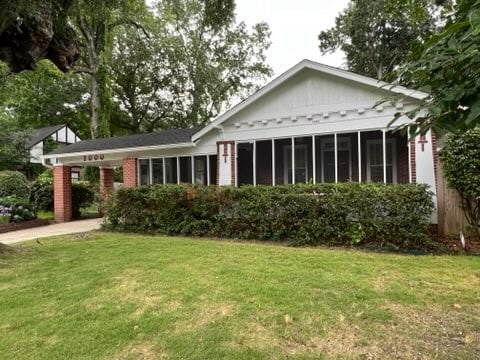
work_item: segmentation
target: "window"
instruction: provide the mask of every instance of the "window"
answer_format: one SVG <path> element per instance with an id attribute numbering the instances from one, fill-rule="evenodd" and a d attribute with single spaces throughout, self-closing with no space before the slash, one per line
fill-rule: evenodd
<path id="1" fill-rule="evenodd" d="M 173 157 L 171 158 L 166 158 L 164 159 L 165 163 L 165 183 L 169 183 L 170 184 L 174 183 L 175 185 L 178 181 L 177 180 L 177 158 Z"/>
<path id="2" fill-rule="evenodd" d="M 198 157 L 194 157 L 194 167 L 195 177 L 194 175 L 195 184 L 203 185 L 207 185 L 207 165 L 206 156 L 196 156 Z"/>
<path id="3" fill-rule="evenodd" d="M 150 163 L 149 159 L 140 159 L 139 162 L 139 184 L 142 185 L 146 185 L 150 184 Z"/>
<path id="4" fill-rule="evenodd" d="M 384 181 L 383 168 L 383 140 L 367 140 L 367 181 L 382 182 Z M 395 154 L 394 139 L 388 139 L 386 145 L 386 177 L 387 183 L 396 183 L 397 181 L 396 177 Z"/>
<path id="5" fill-rule="evenodd" d="M 337 178 L 339 182 L 346 181 L 350 181 L 352 172 L 351 149 L 350 137 L 339 137 L 337 139 Z M 322 182 L 335 182 L 335 150 L 334 137 L 330 137 L 326 138 L 321 138 L 321 163 L 323 163 L 321 177 Z"/>
<path id="6" fill-rule="evenodd" d="M 152 183 L 155 184 L 163 184 L 163 159 L 151 159 L 152 167 Z"/>
<path id="7" fill-rule="evenodd" d="M 307 144 L 295 144 L 295 182 L 300 183 L 307 182 L 309 174 L 308 173 L 308 159 Z M 289 180 L 292 179 L 292 164 L 291 145 L 284 147 L 284 159 L 285 163 L 284 170 L 284 182 L 289 184 Z"/>

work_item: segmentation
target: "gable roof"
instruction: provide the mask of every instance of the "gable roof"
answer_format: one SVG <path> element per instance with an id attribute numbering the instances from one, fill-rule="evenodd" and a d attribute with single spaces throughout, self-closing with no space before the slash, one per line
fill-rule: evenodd
<path id="1" fill-rule="evenodd" d="M 280 75 L 243 101 L 228 110 L 218 117 L 208 125 L 202 129 L 191 138 L 195 141 L 214 128 L 219 126 L 225 121 L 250 105 L 257 100 L 270 92 L 300 72 L 305 69 L 311 69 L 329 75 L 379 89 L 403 95 L 410 98 L 419 100 L 424 98 L 429 94 L 399 86 L 394 86 L 391 84 L 345 70 L 326 65 L 306 59 L 304 59 L 296 65 Z"/>
<path id="2" fill-rule="evenodd" d="M 103 151 L 133 148 L 169 145 L 188 143 L 192 143 L 192 135 L 199 131 L 204 126 L 197 126 L 191 128 L 170 130 L 144 134 L 138 134 L 95 139 L 82 141 L 59 148 L 48 154 L 47 157 L 52 157 L 49 155 L 56 155 L 78 153 L 82 153 L 94 151 Z"/>
<path id="3" fill-rule="evenodd" d="M 30 148 L 34 146 L 39 143 L 66 126 L 65 124 L 60 124 L 62 125 L 58 125 L 47 127 L 42 128 L 34 129 L 33 133 L 30 139 L 26 144 L 26 148 Z"/>

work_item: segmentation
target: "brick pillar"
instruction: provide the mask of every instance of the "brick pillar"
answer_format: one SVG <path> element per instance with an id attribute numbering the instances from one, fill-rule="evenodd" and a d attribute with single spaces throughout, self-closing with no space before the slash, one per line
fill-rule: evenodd
<path id="1" fill-rule="evenodd" d="M 72 220 L 72 196 L 71 173 L 71 167 L 62 165 L 55 165 L 53 172 L 54 177 L 53 181 L 54 187 L 54 218 L 55 222 L 67 222 Z"/>
<path id="2" fill-rule="evenodd" d="M 137 186 L 138 182 L 137 181 L 137 159 L 135 158 L 126 158 L 122 160 L 123 176 L 123 186 L 126 187 L 133 187 Z"/>
<path id="3" fill-rule="evenodd" d="M 114 172 L 113 168 L 106 168 L 100 167 L 100 185 L 99 189 L 100 195 L 100 203 L 99 212 L 102 217 L 104 214 L 104 204 L 108 196 L 112 193 L 113 189 L 114 177 Z"/>
<path id="4" fill-rule="evenodd" d="M 235 185 L 236 180 L 235 167 L 235 141 L 217 141 L 217 185 Z"/>

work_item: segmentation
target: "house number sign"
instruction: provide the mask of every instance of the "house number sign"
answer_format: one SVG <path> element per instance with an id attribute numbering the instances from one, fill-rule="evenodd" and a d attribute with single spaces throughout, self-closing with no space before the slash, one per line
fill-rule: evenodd
<path id="1" fill-rule="evenodd" d="M 83 160 L 84 161 L 100 160 L 104 160 L 104 156 L 103 154 L 97 155 L 99 154 L 96 154 L 92 155 L 84 155 Z"/>

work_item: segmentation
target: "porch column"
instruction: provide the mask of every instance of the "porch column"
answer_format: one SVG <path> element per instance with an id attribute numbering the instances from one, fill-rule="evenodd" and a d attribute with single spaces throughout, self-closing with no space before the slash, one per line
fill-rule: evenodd
<path id="1" fill-rule="evenodd" d="M 114 179 L 114 172 L 113 168 L 100 167 L 99 172 L 99 186 L 100 204 L 99 211 L 101 216 L 105 215 L 104 214 L 104 205 L 107 198 L 113 191 Z"/>
<path id="2" fill-rule="evenodd" d="M 337 141 L 338 141 L 337 137 L 337 133 L 334 133 L 334 169 L 335 179 L 335 183 L 338 183 L 338 145 Z"/>
<path id="3" fill-rule="evenodd" d="M 382 131 L 382 142 L 383 160 L 383 177 L 384 183 L 387 183 L 387 167 L 386 169 L 387 164 L 387 160 L 386 158 L 387 154 L 386 147 L 386 131 L 384 128 Z"/>
<path id="4" fill-rule="evenodd" d="M 59 164 L 55 164 L 53 171 L 54 197 L 54 221 L 59 223 L 68 222 L 72 220 L 72 196 L 71 173 L 71 167 Z"/>
<path id="5" fill-rule="evenodd" d="M 362 181 L 362 160 L 361 141 L 361 133 L 359 130 L 357 134 L 357 139 L 358 161 L 358 182 L 361 183 Z"/>
<path id="6" fill-rule="evenodd" d="M 276 181 L 275 176 L 276 176 L 275 165 L 276 167 L 275 160 L 275 141 L 276 140 L 272 139 L 272 175 L 272 186 L 274 186 L 276 185 Z"/>
<path id="7" fill-rule="evenodd" d="M 217 157 L 218 183 L 220 186 L 225 185 L 236 185 L 236 177 L 235 170 L 236 166 L 235 143 L 234 141 L 217 141 Z"/>
<path id="8" fill-rule="evenodd" d="M 138 185 L 137 174 L 138 171 L 137 166 L 137 159 L 135 158 L 126 158 L 122 160 L 123 176 L 123 186 L 126 187 L 134 187 Z"/>

